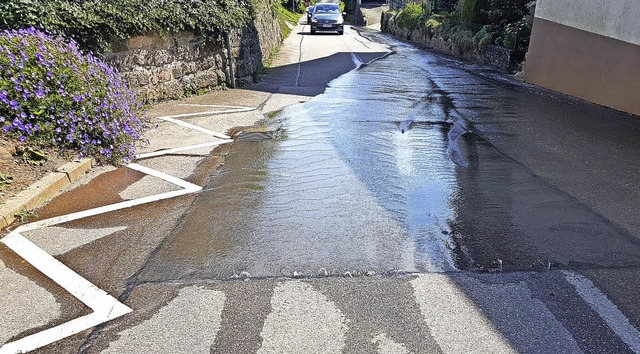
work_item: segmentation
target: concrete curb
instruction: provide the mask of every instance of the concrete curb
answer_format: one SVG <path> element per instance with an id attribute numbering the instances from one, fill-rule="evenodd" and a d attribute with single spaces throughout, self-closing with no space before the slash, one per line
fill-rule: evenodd
<path id="1" fill-rule="evenodd" d="M 34 209 L 43 205 L 66 187 L 77 180 L 94 165 L 94 160 L 90 158 L 87 158 L 67 163 L 58 168 L 56 172 L 51 172 L 25 190 L 23 191 L 0 206 L 0 228 L 7 227 L 16 220 L 17 216 L 20 212 Z"/>

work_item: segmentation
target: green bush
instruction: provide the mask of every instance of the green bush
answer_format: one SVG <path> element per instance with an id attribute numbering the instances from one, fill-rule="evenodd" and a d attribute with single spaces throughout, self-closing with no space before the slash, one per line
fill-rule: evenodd
<path id="1" fill-rule="evenodd" d="M 476 7 L 478 0 L 460 0 L 462 4 L 461 9 L 461 13 L 460 13 L 462 20 L 470 22 L 473 22 L 475 17 L 476 17 Z"/>
<path id="2" fill-rule="evenodd" d="M 422 18 L 424 11 L 422 5 L 419 3 L 408 3 L 405 8 L 396 15 L 397 23 L 400 27 L 404 27 L 412 30 L 416 29 L 420 27 Z"/>
<path id="3" fill-rule="evenodd" d="M 474 23 L 479 24 L 483 24 L 486 20 L 486 9 L 488 5 L 488 0 L 460 0 L 461 4 L 462 2 L 460 15 L 462 20 L 466 22 Z"/>
<path id="4" fill-rule="evenodd" d="M 281 39 L 283 40 L 289 36 L 292 31 L 288 24 L 297 24 L 301 14 L 293 13 L 281 6 L 278 11 L 277 16 L 279 23 L 281 31 Z"/>
<path id="5" fill-rule="evenodd" d="M 489 0 L 489 4 L 488 8 L 485 12 L 487 15 L 487 22 L 499 27 L 504 28 L 509 24 L 516 23 L 529 13 L 528 5 L 532 0 Z"/>
<path id="6" fill-rule="evenodd" d="M 426 21 L 425 26 L 425 28 L 427 32 L 428 37 L 431 38 L 438 33 L 439 33 L 442 27 L 442 23 L 436 19 L 434 18 L 430 18 Z"/>
<path id="7" fill-rule="evenodd" d="M 109 50 L 109 44 L 116 40 L 120 40 L 152 32 L 163 34 L 184 31 L 190 31 L 214 41 L 221 40 L 223 33 L 227 30 L 244 26 L 253 17 L 252 8 L 249 0 L 112 0 L 108 1 L 98 0 L 12 0 L 0 2 L 0 29 L 13 29 L 33 27 L 63 34 L 76 40 L 83 48 L 99 53 Z"/>
<path id="8" fill-rule="evenodd" d="M 4 31 L 0 33 L 0 133 L 10 135 L 28 143 L 46 147 L 53 147 L 63 151 L 72 151 L 84 156 L 92 156 L 114 163 L 131 161 L 135 155 L 135 145 L 149 125 L 148 121 L 140 116 L 140 107 L 133 92 L 126 87 L 118 72 L 91 54 L 82 54 L 76 42 L 48 35 L 32 28 L 24 30 Z"/>
<path id="9" fill-rule="evenodd" d="M 472 31 L 464 29 L 460 29 L 452 33 L 450 37 L 451 41 L 458 46 L 463 53 L 469 52 L 475 49 L 474 35 L 476 35 Z"/>
<path id="10" fill-rule="evenodd" d="M 425 9 L 430 7 L 430 2 L 426 2 L 426 7 L 417 3 L 408 3 L 406 7 L 395 16 L 397 25 L 411 30 L 422 29 L 429 38 L 436 36 L 450 40 L 454 43 L 464 52 L 477 49 L 482 51 L 486 50 L 487 46 L 493 44 L 520 51 L 527 51 L 532 26 L 523 17 L 528 13 L 527 0 L 458 0 L 456 10 L 451 13 L 430 13 Z"/>
<path id="11" fill-rule="evenodd" d="M 503 47 L 511 49 L 521 51 L 526 51 L 528 47 L 531 31 L 531 26 L 525 20 L 521 20 L 514 23 L 509 24 L 505 27 L 505 31 L 503 42 Z"/>
<path id="12" fill-rule="evenodd" d="M 482 29 L 475 34 L 473 39 L 475 44 L 478 49 L 482 51 L 486 50 L 487 46 L 493 43 L 494 40 L 495 32 L 490 25 L 484 25 Z"/>

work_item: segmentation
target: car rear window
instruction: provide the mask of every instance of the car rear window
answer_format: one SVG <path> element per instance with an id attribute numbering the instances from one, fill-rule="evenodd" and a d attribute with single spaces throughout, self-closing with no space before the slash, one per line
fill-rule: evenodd
<path id="1" fill-rule="evenodd" d="M 316 5 L 315 12 L 316 13 L 339 13 L 339 7 L 336 5 Z"/>

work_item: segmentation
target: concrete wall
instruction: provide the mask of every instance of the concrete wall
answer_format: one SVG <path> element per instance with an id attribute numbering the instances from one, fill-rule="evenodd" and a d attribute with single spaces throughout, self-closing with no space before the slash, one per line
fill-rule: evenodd
<path id="1" fill-rule="evenodd" d="M 529 82 L 635 115 L 640 115 L 640 19 L 640 0 L 538 0 L 529 50 L 525 67 L 525 80 Z"/>
<path id="2" fill-rule="evenodd" d="M 154 101 L 175 98 L 198 89 L 225 84 L 230 85 L 228 53 L 224 44 L 206 43 L 200 38 L 187 31 L 164 36 L 152 35 L 135 37 L 112 46 L 112 52 L 107 54 L 106 60 L 116 67 L 131 87 L 137 91 L 143 100 Z M 281 44 L 281 31 L 276 16 L 272 14 L 267 2 L 259 2 L 256 18 L 248 27 L 230 32 L 235 79 L 237 83 L 244 84 L 252 82 L 256 71 L 262 68 L 263 59 L 268 58 Z"/>

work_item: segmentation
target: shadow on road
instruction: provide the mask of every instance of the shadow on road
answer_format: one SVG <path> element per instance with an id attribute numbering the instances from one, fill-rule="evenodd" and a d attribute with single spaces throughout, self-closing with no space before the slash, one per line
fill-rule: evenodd
<path id="1" fill-rule="evenodd" d="M 315 96 L 324 92 L 331 81 L 348 72 L 355 69 L 359 63 L 366 63 L 389 54 L 385 52 L 340 52 L 327 57 L 273 68 L 270 69 L 267 77 L 260 82 L 246 87 L 246 89 L 272 93 L 290 94 L 306 96 Z"/>

